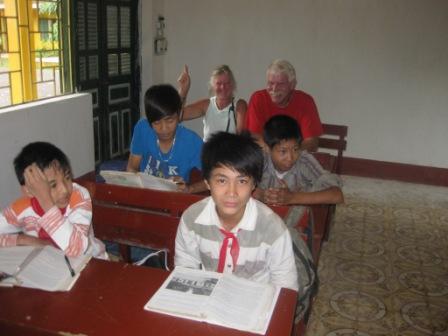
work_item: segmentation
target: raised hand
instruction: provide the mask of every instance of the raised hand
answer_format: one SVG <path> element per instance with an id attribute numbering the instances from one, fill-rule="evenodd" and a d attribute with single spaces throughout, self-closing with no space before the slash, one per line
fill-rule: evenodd
<path id="1" fill-rule="evenodd" d="M 186 99 L 187 96 L 190 88 L 191 81 L 189 73 L 188 66 L 184 65 L 183 69 L 177 80 L 179 87 L 178 91 L 182 99 Z"/>

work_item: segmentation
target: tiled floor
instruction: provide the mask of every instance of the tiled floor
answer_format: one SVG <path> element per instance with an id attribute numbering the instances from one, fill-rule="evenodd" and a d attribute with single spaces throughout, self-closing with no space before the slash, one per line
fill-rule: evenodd
<path id="1" fill-rule="evenodd" d="M 328 242 L 324 245 L 319 263 L 320 288 L 308 325 L 306 336 L 327 336 L 354 335 L 358 336 L 389 335 L 448 335 L 448 188 L 428 186 L 389 181 L 344 176 L 345 204 L 337 207 L 336 220 Z"/>

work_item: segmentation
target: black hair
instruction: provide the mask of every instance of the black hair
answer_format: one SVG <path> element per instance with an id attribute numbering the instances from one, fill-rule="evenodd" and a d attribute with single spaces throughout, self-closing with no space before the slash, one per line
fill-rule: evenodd
<path id="1" fill-rule="evenodd" d="M 272 117 L 268 120 L 264 126 L 263 133 L 263 139 L 270 149 L 279 143 L 284 140 L 296 139 L 300 145 L 302 139 L 302 135 L 300 129 L 296 120 L 286 115 L 277 115 Z"/>
<path id="2" fill-rule="evenodd" d="M 261 181 L 263 170 L 263 153 L 261 148 L 252 137 L 249 132 L 244 132 L 238 135 L 225 132 L 218 132 L 211 135 L 204 145 L 201 153 L 203 177 L 208 181 L 213 169 L 222 166 L 233 169 L 246 176 L 253 177 L 255 184 Z"/>
<path id="3" fill-rule="evenodd" d="M 182 102 L 179 94 L 175 88 L 172 85 L 166 84 L 152 86 L 146 91 L 144 100 L 146 117 L 150 125 L 154 122 L 158 121 L 166 117 L 174 115 L 179 115 L 182 107 Z"/>
<path id="4" fill-rule="evenodd" d="M 23 147 L 21 151 L 14 160 L 14 169 L 20 185 L 25 185 L 24 172 L 27 167 L 34 163 L 42 170 L 54 165 L 59 169 L 60 169 L 65 173 L 72 174 L 70 163 L 66 155 L 58 148 L 52 144 L 47 142 L 34 142 Z"/>

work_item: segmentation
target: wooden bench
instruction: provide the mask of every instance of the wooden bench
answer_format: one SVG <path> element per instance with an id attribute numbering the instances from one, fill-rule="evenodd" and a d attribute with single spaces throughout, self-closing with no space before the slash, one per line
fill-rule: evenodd
<path id="1" fill-rule="evenodd" d="M 336 151 L 336 155 L 332 169 L 328 170 L 337 174 L 341 174 L 342 170 L 343 160 L 343 153 L 346 149 L 347 143 L 346 139 L 348 132 L 348 126 L 343 125 L 329 124 L 322 124 L 323 128 L 323 135 L 319 139 L 319 149 L 326 149 Z M 328 240 L 330 232 L 334 222 L 336 207 L 335 205 L 330 205 L 325 222 L 325 229 L 323 233 L 323 238 L 325 241 Z"/>
<path id="2" fill-rule="evenodd" d="M 336 151 L 336 157 L 335 164 L 331 172 L 341 174 L 342 169 L 343 157 L 343 153 L 346 149 L 347 143 L 346 139 L 348 132 L 348 126 L 343 125 L 327 124 L 322 124 L 323 128 L 323 135 L 319 139 L 319 149 L 327 149 Z"/>
<path id="3" fill-rule="evenodd" d="M 191 204 L 201 200 L 204 196 L 153 190 L 133 188 L 96 182 L 92 179 L 80 178 L 76 182 L 88 189 L 92 197 L 93 225 L 95 234 L 99 239 L 118 243 L 123 260 L 130 263 L 130 246 L 135 246 L 154 249 L 166 249 L 168 257 L 168 265 L 171 269 L 174 264 L 174 252 L 175 238 L 181 214 Z"/>
<path id="4" fill-rule="evenodd" d="M 135 246 L 156 249 L 166 249 L 168 257 L 168 265 L 171 269 L 174 264 L 174 256 L 175 238 L 180 218 L 184 210 L 194 203 L 207 196 L 199 195 L 134 188 L 95 182 L 95 175 L 91 173 L 77 179 L 76 182 L 88 189 L 92 198 L 93 224 L 96 237 L 103 240 L 119 243 L 120 251 L 125 261 L 130 262 L 129 246 Z M 280 217 L 285 218 L 289 210 L 288 206 L 270 206 Z M 306 231 L 307 222 L 298 223 L 301 231 Z"/>

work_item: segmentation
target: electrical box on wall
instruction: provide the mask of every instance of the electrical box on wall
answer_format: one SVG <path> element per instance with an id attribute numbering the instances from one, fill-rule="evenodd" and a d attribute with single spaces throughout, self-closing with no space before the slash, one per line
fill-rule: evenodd
<path id="1" fill-rule="evenodd" d="M 165 20 L 163 16 L 158 16 L 158 19 L 156 25 L 156 36 L 154 40 L 154 51 L 156 55 L 161 55 L 166 53 L 167 51 L 167 40 L 164 36 Z"/>

